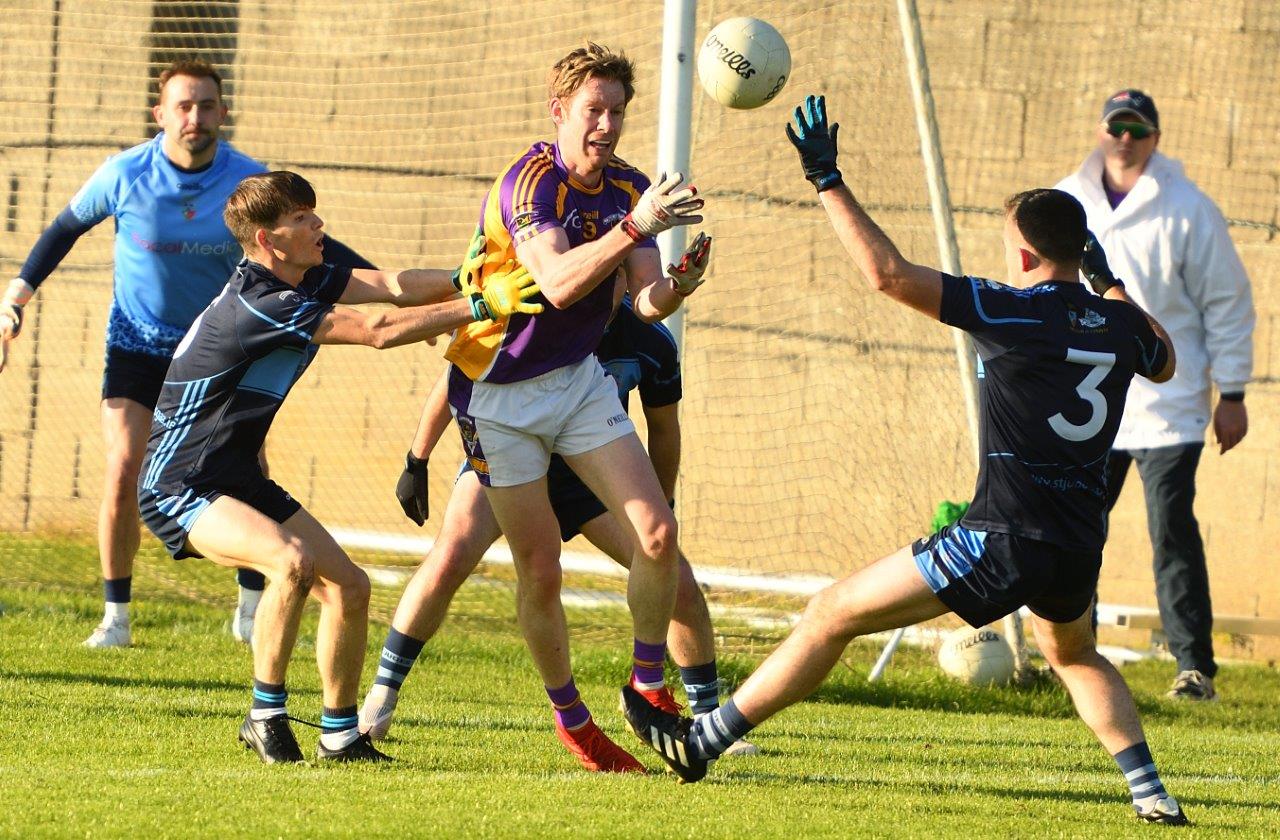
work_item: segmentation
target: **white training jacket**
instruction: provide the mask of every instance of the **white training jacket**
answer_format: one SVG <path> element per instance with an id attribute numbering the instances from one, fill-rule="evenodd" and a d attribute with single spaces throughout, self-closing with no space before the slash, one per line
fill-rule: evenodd
<path id="1" fill-rule="evenodd" d="M 1141 449 L 1204 441 L 1211 414 L 1211 381 L 1222 392 L 1242 392 L 1252 375 L 1255 314 L 1249 281 L 1219 208 L 1186 177 L 1181 163 L 1155 151 L 1131 192 L 1113 211 L 1103 189 L 1103 155 L 1097 148 L 1076 172 L 1056 185 L 1083 202 L 1089 227 L 1101 242 L 1114 275 L 1124 281 L 1130 297 L 1160 322 L 1173 340 L 1177 358 L 1176 374 L 1161 385 L 1135 375 L 1129 390 L 1126 408 L 1114 445 L 1116 449 Z"/>

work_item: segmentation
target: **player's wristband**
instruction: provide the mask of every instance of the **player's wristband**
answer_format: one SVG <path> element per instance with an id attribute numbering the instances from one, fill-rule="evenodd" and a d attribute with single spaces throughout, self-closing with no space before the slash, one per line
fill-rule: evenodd
<path id="1" fill-rule="evenodd" d="M 843 183 L 842 173 L 838 169 L 824 173 L 818 173 L 808 178 L 818 193 L 831 189 Z"/>
<path id="2" fill-rule="evenodd" d="M 638 228 L 629 214 L 623 218 L 621 224 L 622 230 L 636 243 L 642 242 L 646 237 Z"/>
<path id="3" fill-rule="evenodd" d="M 668 278 L 671 282 L 672 291 L 681 298 L 688 298 L 698 288 L 696 287 L 687 291 L 682 291 L 679 286 L 675 278 L 668 276 Z"/>
<path id="4" fill-rule="evenodd" d="M 1245 399 L 1245 394 L 1242 390 L 1237 392 L 1224 392 L 1220 393 L 1219 397 L 1221 401 L 1242 403 Z"/>
<path id="5" fill-rule="evenodd" d="M 20 334 L 23 320 L 23 307 L 17 304 L 6 304 L 13 322 L 13 326 L 11 332 L 11 338 L 15 338 Z"/>
<path id="6" fill-rule="evenodd" d="M 474 321 L 494 320 L 483 298 L 482 293 L 476 292 L 469 295 L 469 302 Z"/>

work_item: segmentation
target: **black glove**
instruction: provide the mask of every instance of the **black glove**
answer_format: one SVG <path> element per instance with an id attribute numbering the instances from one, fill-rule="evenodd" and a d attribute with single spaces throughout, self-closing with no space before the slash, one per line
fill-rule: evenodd
<path id="1" fill-rule="evenodd" d="M 1109 267 L 1105 253 L 1101 245 L 1092 231 L 1088 231 L 1086 242 L 1082 255 L 1081 266 L 1081 271 L 1097 295 L 1102 296 L 1109 288 L 1118 286 L 1123 289 L 1125 284 L 1116 278 Z"/>
<path id="2" fill-rule="evenodd" d="M 418 459 L 409 452 L 406 457 L 406 466 L 396 485 L 396 496 L 402 507 L 406 516 L 420 526 L 424 524 L 428 515 L 427 460 Z"/>
<path id="3" fill-rule="evenodd" d="M 796 108 L 794 114 L 795 128 L 789 122 L 786 128 L 788 137 L 799 153 L 805 176 L 819 193 L 842 183 L 842 176 L 837 166 L 837 136 L 839 125 L 835 124 L 828 129 L 824 96 L 809 95 L 804 104 Z"/>

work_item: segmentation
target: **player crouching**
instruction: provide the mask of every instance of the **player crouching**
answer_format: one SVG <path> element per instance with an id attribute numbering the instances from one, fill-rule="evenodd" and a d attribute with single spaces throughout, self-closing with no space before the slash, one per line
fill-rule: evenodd
<path id="1" fill-rule="evenodd" d="M 366 642 L 369 580 L 328 533 L 294 498 L 264 475 L 257 456 L 280 405 L 323 344 L 357 344 L 381 349 L 422 341 L 472 321 L 540 311 L 542 306 L 524 302 L 538 290 L 525 271 L 502 271 L 488 278 L 483 293 L 466 283 L 459 298 L 451 271 L 430 269 L 389 272 L 340 268 L 322 263 L 322 220 L 315 214 L 315 191 L 304 178 L 283 170 L 246 177 L 229 197 L 223 217 L 246 254 L 223 291 L 196 320 L 174 353 L 157 405 L 138 488 L 142 519 L 175 558 L 205 557 L 220 565 L 258 570 L 269 580 L 256 616 L 253 703 L 238 736 L 267 763 L 304 761 L 286 712 L 286 674 L 308 592 L 321 603 L 316 645 L 324 709 L 317 758 L 330 761 L 389 761 L 357 728 L 356 698 Z M 335 303 L 393 303 L 397 309 L 367 313 Z"/>

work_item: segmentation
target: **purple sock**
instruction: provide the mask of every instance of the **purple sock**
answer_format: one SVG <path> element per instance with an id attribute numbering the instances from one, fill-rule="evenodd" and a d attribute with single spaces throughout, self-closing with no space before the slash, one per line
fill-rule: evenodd
<path id="1" fill-rule="evenodd" d="M 572 677 L 568 683 L 557 689 L 546 688 L 546 692 L 552 703 L 555 711 L 555 717 L 558 725 L 567 730 L 573 730 L 579 728 L 591 720 L 590 711 L 582 700 Z"/>
<path id="2" fill-rule="evenodd" d="M 633 666 L 632 677 L 638 688 L 649 690 L 657 690 L 665 685 L 664 670 L 666 647 L 665 643 L 649 644 L 635 638 L 633 649 Z"/>

